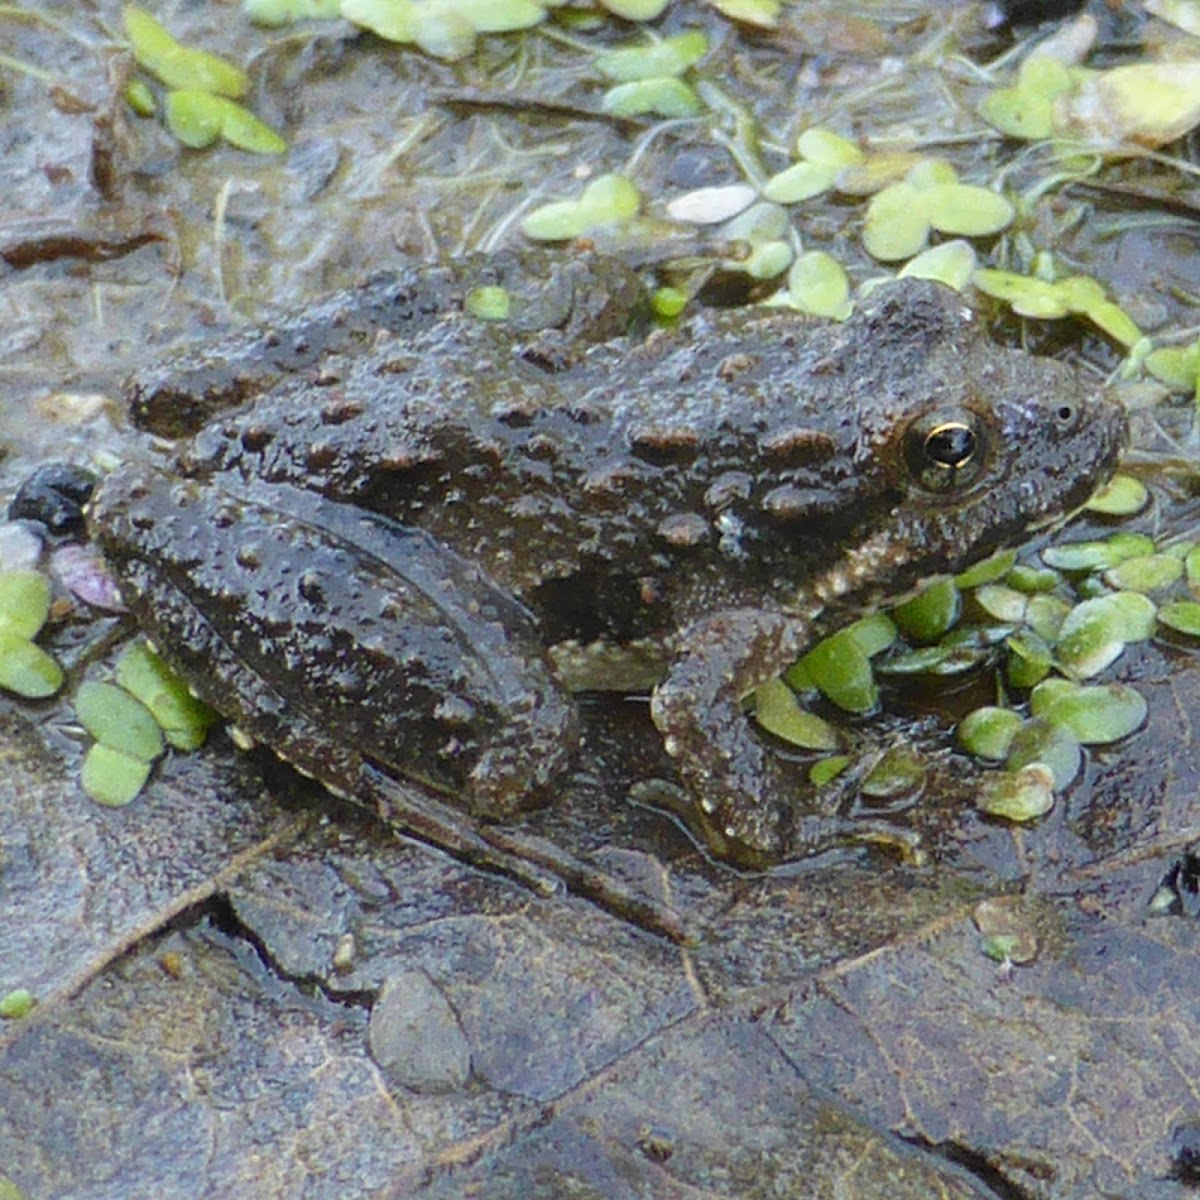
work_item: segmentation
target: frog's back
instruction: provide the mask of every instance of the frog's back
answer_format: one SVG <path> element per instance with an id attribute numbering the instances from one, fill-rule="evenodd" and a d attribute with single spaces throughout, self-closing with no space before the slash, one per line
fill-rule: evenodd
<path id="1" fill-rule="evenodd" d="M 1064 367 L 988 344 L 959 296 L 936 285 L 912 281 L 887 290 L 843 326 L 789 315 L 704 315 L 673 331 L 589 347 L 574 364 L 558 370 L 496 326 L 453 316 L 403 342 L 383 343 L 323 387 L 298 379 L 201 432 L 183 460 L 196 473 L 234 469 L 249 477 L 299 484 L 430 530 L 548 618 L 550 636 L 633 636 L 665 628 L 710 605 L 773 603 L 864 540 L 890 544 L 898 564 L 933 556 L 938 570 L 989 542 L 988 510 L 975 505 L 960 531 L 946 529 L 959 497 L 915 495 L 906 432 L 923 411 L 972 409 L 993 426 L 994 487 L 1008 487 L 1010 459 L 1040 448 L 1053 472 L 1053 447 L 1032 440 L 1041 417 L 1027 410 L 1034 397 L 1080 399 L 1078 381 Z"/>

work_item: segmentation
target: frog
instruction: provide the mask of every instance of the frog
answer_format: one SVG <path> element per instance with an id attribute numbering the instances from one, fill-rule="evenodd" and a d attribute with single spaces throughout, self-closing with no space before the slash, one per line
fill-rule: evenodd
<path id="1" fill-rule="evenodd" d="M 132 381 L 134 410 L 156 412 L 155 388 L 192 370 L 203 394 L 186 402 L 192 426 L 166 461 L 128 462 L 100 483 L 88 520 L 133 613 L 198 693 L 244 731 L 341 795 L 369 795 L 395 818 L 398 804 L 380 780 L 403 785 L 402 823 L 464 853 L 512 849 L 587 887 L 578 863 L 499 832 L 554 799 L 578 751 L 580 723 L 563 647 L 602 663 L 638 649 L 657 675 L 648 699 L 692 832 L 716 859 L 754 870 L 812 850 L 823 831 L 844 835 L 849 820 L 782 786 L 774 746 L 746 717 L 744 698 L 802 656 L 835 606 L 871 607 L 929 577 L 955 572 L 1077 509 L 1114 471 L 1128 433 L 1121 402 L 1064 363 L 996 344 L 963 296 L 939 283 L 906 278 L 880 287 L 842 323 L 771 308 L 702 309 L 669 328 L 653 328 L 641 274 L 598 254 L 552 259 L 526 254 L 511 260 L 465 260 L 436 274 L 429 303 L 414 271 L 321 302 L 352 331 L 347 345 L 312 348 L 312 316 L 304 311 L 193 352 L 178 373 L 160 363 Z M 508 322 L 471 316 L 473 286 L 500 281 L 516 298 Z M 549 277 L 558 280 L 553 305 L 524 304 Z M 378 322 L 382 296 L 402 296 L 400 319 Z M 235 386 L 223 396 L 211 364 L 229 361 Z M 262 369 L 263 349 L 284 345 L 286 364 Z M 591 685 L 626 687 L 618 667 Z M 366 306 L 371 322 L 343 319 Z"/>

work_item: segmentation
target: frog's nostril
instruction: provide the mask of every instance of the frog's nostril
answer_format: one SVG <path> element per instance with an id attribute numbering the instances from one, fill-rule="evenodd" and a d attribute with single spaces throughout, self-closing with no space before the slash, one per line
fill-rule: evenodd
<path id="1" fill-rule="evenodd" d="M 252 426 L 242 432 L 241 441 L 244 450 L 251 453 L 259 453 L 269 445 L 273 438 L 273 434 L 268 430 L 262 427 Z"/>

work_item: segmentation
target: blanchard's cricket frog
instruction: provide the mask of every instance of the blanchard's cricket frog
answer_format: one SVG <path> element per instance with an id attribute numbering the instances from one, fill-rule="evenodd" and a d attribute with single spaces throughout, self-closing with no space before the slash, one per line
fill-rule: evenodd
<path id="1" fill-rule="evenodd" d="M 203 425 L 168 468 L 126 465 L 103 482 L 90 520 L 135 613 L 200 694 L 240 726 L 337 790 L 355 792 L 364 762 L 427 785 L 453 805 L 496 820 L 551 799 L 577 739 L 575 706 L 546 648 L 568 642 L 605 648 L 658 645 L 667 664 L 650 708 L 693 804 L 692 823 L 720 857 L 762 864 L 793 850 L 796 809 L 772 784 L 772 753 L 745 720 L 742 697 L 798 658 L 812 638 L 814 619 L 831 600 L 903 590 L 923 575 L 957 570 L 1081 502 L 1112 469 L 1126 435 L 1122 408 L 1061 364 L 989 343 L 962 297 L 936 284 L 906 279 L 881 289 L 844 325 L 759 310 L 701 313 L 671 331 L 627 332 L 644 298 L 633 275 L 604 260 L 574 260 L 549 312 L 517 306 L 509 322 L 482 322 L 462 312 L 462 292 L 493 267 L 435 268 L 431 291 L 410 271 L 402 288 L 384 280 L 324 302 L 324 320 L 294 313 L 264 334 L 239 334 L 157 377 L 196 381 L 183 412 L 194 415 L 220 375 L 243 404 Z M 321 354 L 330 312 L 350 331 L 339 352 Z M 549 261 L 526 255 L 514 277 L 529 285 Z M 389 296 L 403 296 L 403 316 L 381 333 Z M 147 412 L 156 401 L 143 377 L 135 400 Z"/>

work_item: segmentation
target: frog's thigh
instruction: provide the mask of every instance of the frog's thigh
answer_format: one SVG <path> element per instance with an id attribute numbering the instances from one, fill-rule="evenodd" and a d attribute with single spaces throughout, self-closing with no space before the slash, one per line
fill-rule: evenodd
<path id="1" fill-rule="evenodd" d="M 651 712 L 667 746 L 698 807 L 701 823 L 711 829 L 716 842 L 731 841 L 756 854 L 771 856 L 781 852 L 783 840 L 779 805 L 770 796 L 767 753 L 754 736 L 741 705 L 742 696 L 775 676 L 797 659 L 808 637 L 804 623 L 784 614 L 749 608 L 716 613 L 686 628 L 679 637 L 679 652 L 652 698 Z"/>

